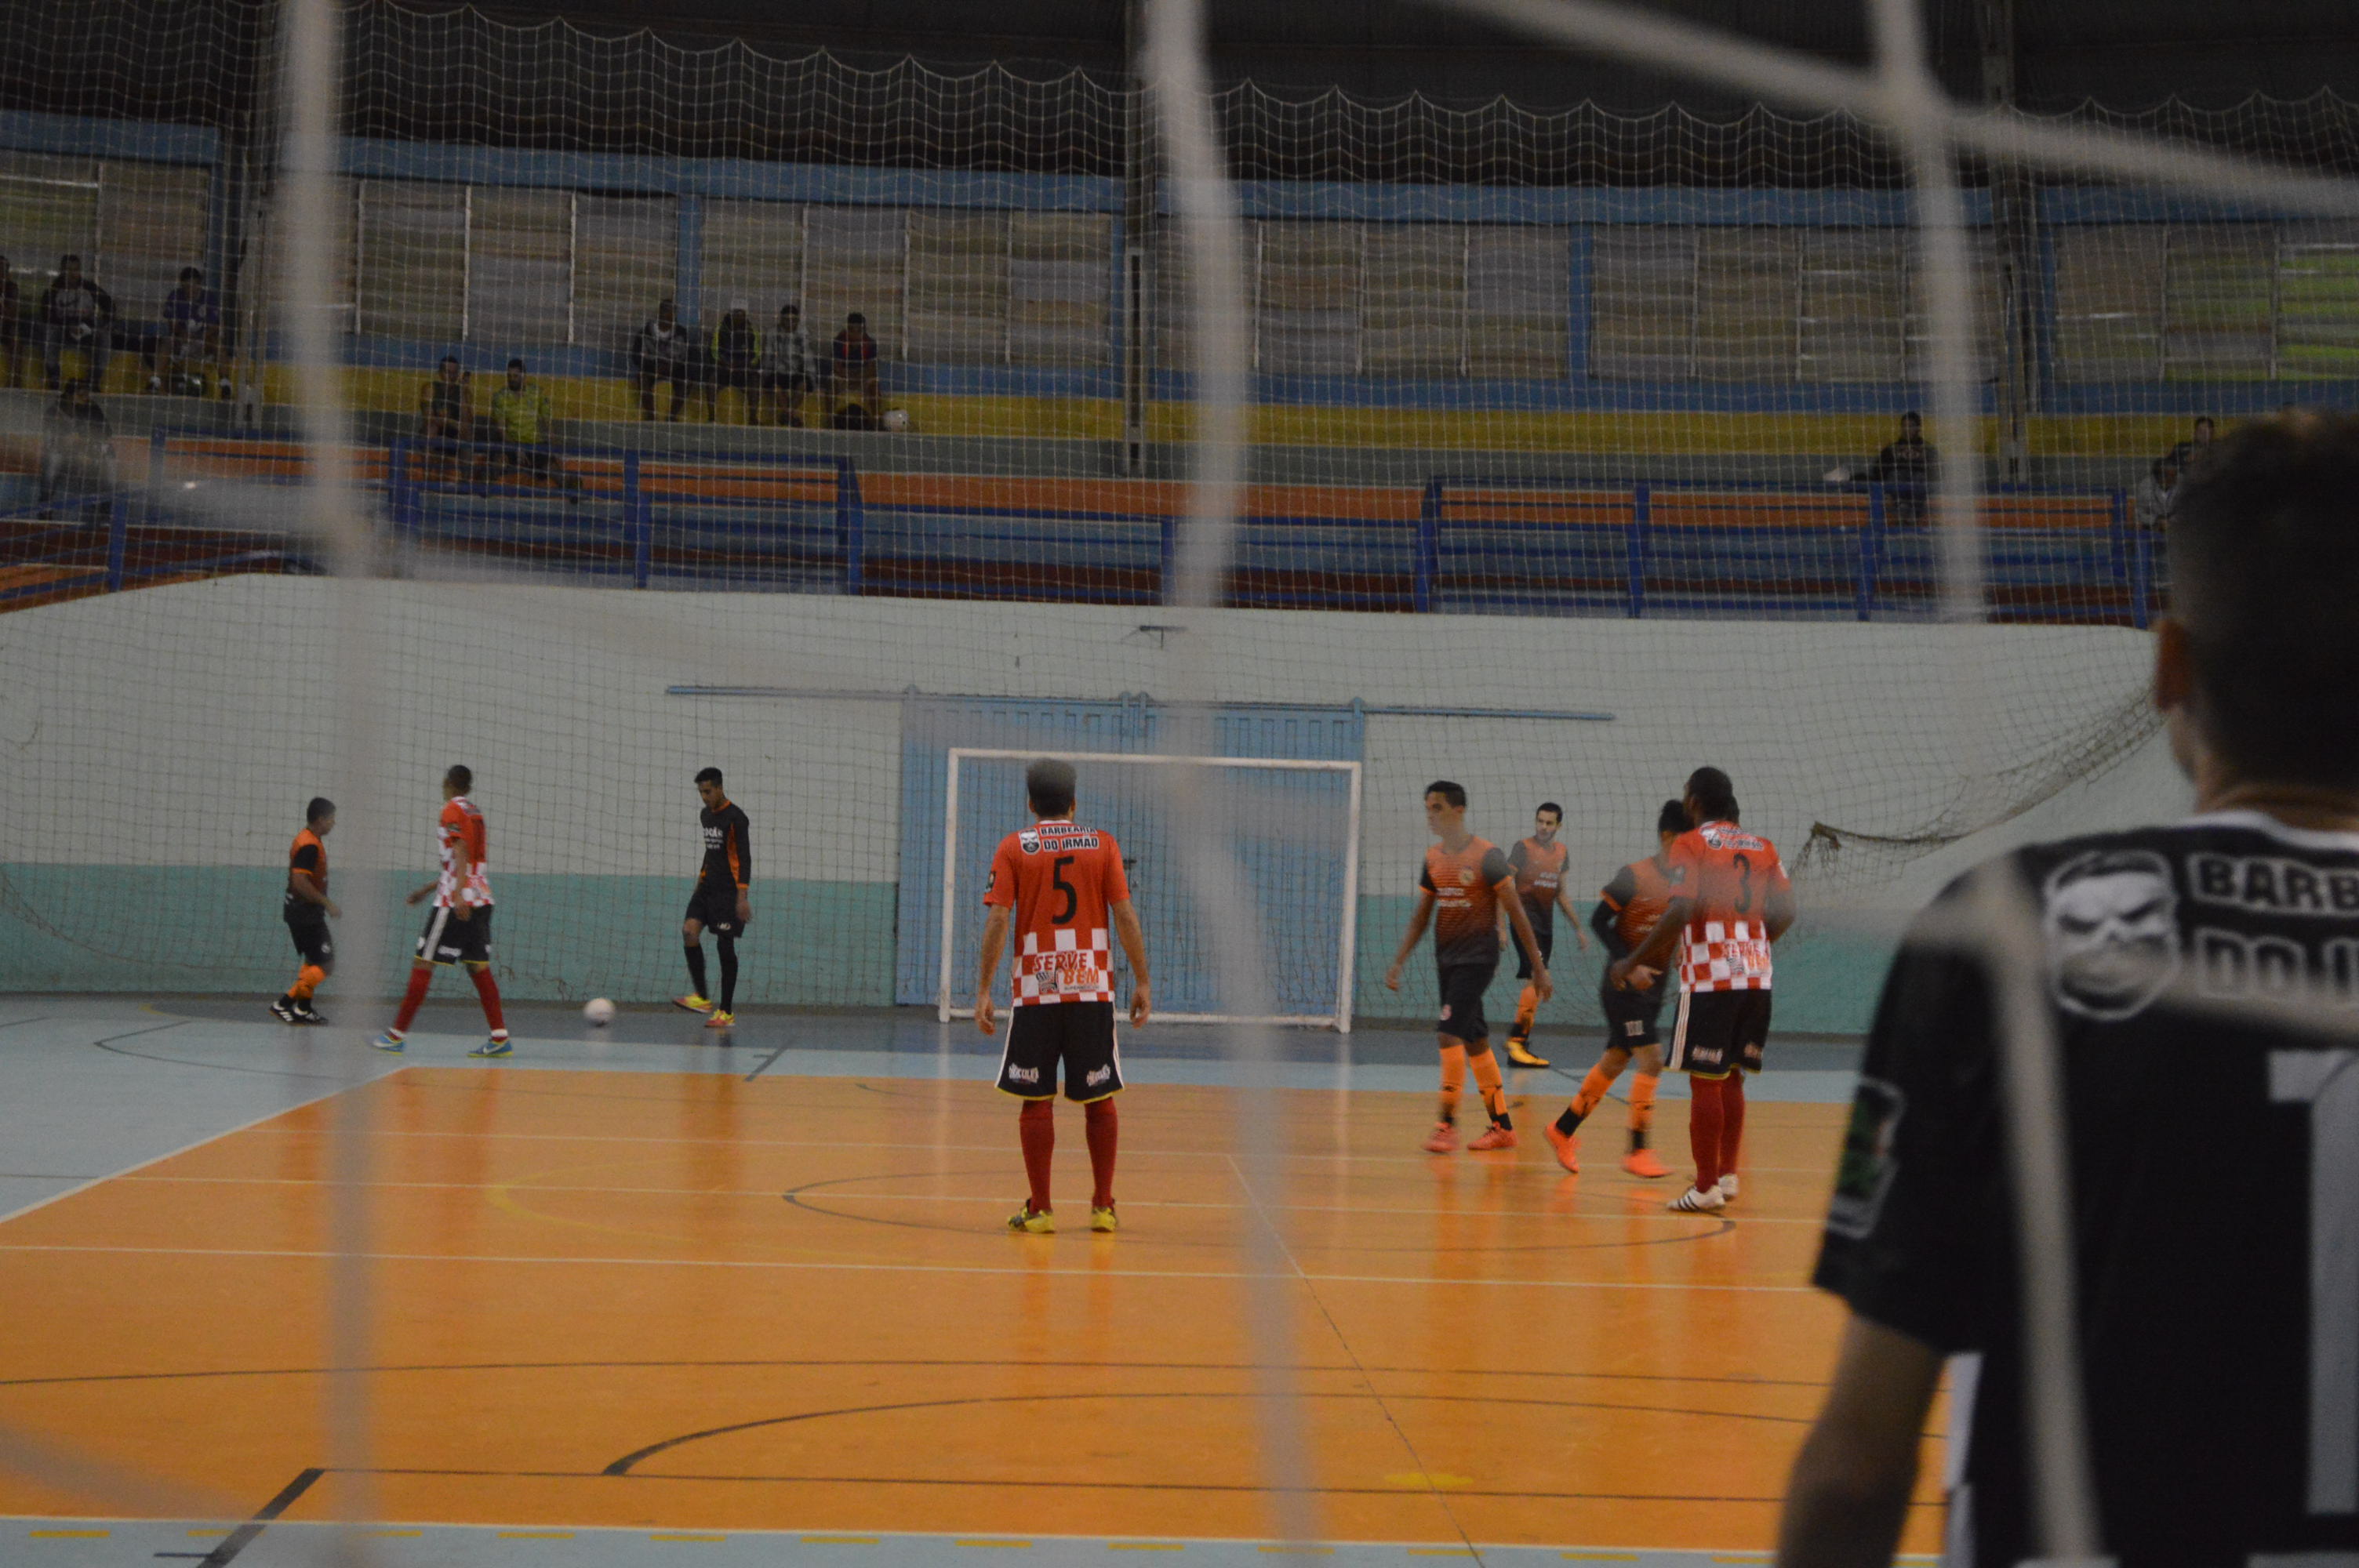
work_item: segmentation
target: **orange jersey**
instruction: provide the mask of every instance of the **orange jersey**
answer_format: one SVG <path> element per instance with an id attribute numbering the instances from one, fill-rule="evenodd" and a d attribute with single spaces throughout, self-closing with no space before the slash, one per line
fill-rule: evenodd
<path id="1" fill-rule="evenodd" d="M 1500 950 L 1497 930 L 1501 890 L 1513 884 L 1514 873 L 1506 856 L 1487 840 L 1471 837 L 1456 852 L 1437 844 L 1429 847 L 1418 885 L 1433 895 L 1435 955 L 1440 965 L 1496 963 Z"/>
<path id="2" fill-rule="evenodd" d="M 1728 821 L 1711 821 L 1676 839 L 1669 856 L 1679 882 L 1676 894 L 1694 901 L 1683 935 L 1680 957 L 1680 987 L 1685 991 L 1771 989 L 1772 958 L 1765 915 L 1770 893 L 1791 885 L 1773 843 Z"/>
<path id="3" fill-rule="evenodd" d="M 1613 934 L 1625 953 L 1635 952 L 1652 931 L 1678 888 L 1671 876 L 1657 866 L 1654 857 L 1625 866 L 1601 892 L 1601 900 L 1613 913 Z"/>
<path id="4" fill-rule="evenodd" d="M 474 867 L 465 879 L 469 904 L 483 907 L 494 903 L 486 870 L 486 837 L 484 818 L 479 807 L 466 796 L 448 800 L 438 820 L 437 847 L 442 867 L 433 900 L 434 907 L 450 908 L 459 889 L 462 847 Z"/>
<path id="5" fill-rule="evenodd" d="M 309 876 L 313 885 L 322 895 L 326 893 L 329 877 L 327 853 L 321 838 L 307 826 L 292 841 L 289 851 L 289 885 L 284 895 L 284 903 L 288 910 L 300 908 L 316 913 L 318 908 L 308 901 L 299 899 L 292 890 L 292 872 L 300 871 Z"/>
<path id="6" fill-rule="evenodd" d="M 1519 840 L 1507 854 L 1515 876 L 1516 891 L 1537 932 L 1552 929 L 1553 914 L 1569 856 L 1567 847 L 1560 841 L 1543 846 L 1535 838 Z"/>
<path id="7" fill-rule="evenodd" d="M 1129 899 L 1130 892 L 1118 846 L 1111 834 L 1056 819 L 1006 837 L 996 849 L 984 903 L 1012 909 L 1016 935 L 1013 991 L 1014 1005 L 1114 1001 L 1110 907 Z"/>

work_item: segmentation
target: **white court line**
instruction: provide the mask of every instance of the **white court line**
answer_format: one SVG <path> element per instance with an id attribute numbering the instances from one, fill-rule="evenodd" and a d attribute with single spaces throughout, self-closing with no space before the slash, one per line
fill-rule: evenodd
<path id="1" fill-rule="evenodd" d="M 472 1254 L 342 1253 L 332 1250 L 0 1243 L 0 1252 L 266 1259 L 330 1261 L 356 1257 L 377 1262 L 666 1268 L 999 1275 L 1025 1277 L 1060 1276 L 1093 1281 L 1109 1279 L 1231 1281 L 1256 1278 L 1304 1281 L 1433 1287 L 1473 1286 L 1554 1290 L 1620 1290 L 1750 1293 L 1819 1294 L 1814 1286 L 1692 1283 L 1671 1281 L 1559 1281 L 1278 1272 L 1254 1274 L 1242 1271 L 1193 1271 L 827 1262 L 756 1260 L 669 1259 L 615 1257 L 528 1257 Z"/>

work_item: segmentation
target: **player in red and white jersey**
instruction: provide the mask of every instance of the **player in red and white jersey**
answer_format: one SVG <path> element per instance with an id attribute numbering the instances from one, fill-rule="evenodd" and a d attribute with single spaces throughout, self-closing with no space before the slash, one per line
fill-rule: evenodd
<path id="1" fill-rule="evenodd" d="M 994 985 L 1011 925 L 1017 934 L 1009 1024 L 996 1087 L 1024 1102 L 1018 1130 L 1030 1189 L 1027 1202 L 1008 1221 L 1009 1229 L 1030 1234 L 1054 1233 L 1049 1179 L 1054 1144 L 1053 1107 L 1061 1061 L 1066 1097 L 1084 1106 L 1093 1182 L 1091 1228 L 1106 1233 L 1117 1228 L 1113 1184 L 1119 1127 L 1112 1097 L 1124 1087 L 1115 1033 L 1112 936 L 1118 936 L 1134 975 L 1129 1017 L 1135 1027 L 1145 1025 L 1150 1011 L 1149 973 L 1145 945 L 1118 846 L 1110 833 L 1074 822 L 1076 775 L 1071 762 L 1043 758 L 1027 768 L 1026 789 L 1035 825 L 1006 836 L 998 846 L 984 899 L 989 912 L 981 944 L 974 1017 L 986 1035 L 995 1029 Z"/>
<path id="2" fill-rule="evenodd" d="M 1689 1075 L 1691 1094 L 1690 1142 L 1697 1166 L 1695 1184 L 1668 1206 L 1684 1213 L 1722 1209 L 1735 1194 L 1735 1165 L 1745 1121 L 1744 1073 L 1760 1071 L 1770 1013 L 1773 943 L 1791 925 L 1796 912 L 1792 886 L 1771 841 L 1739 827 L 1737 803 L 1727 774 L 1705 766 L 1689 778 L 1683 801 L 1695 827 L 1674 841 L 1669 858 L 1680 886 L 1639 950 L 1617 961 L 1608 971 L 1609 983 L 1623 989 L 1650 985 L 1678 946 L 1680 1003 L 1669 1065 Z"/>
<path id="3" fill-rule="evenodd" d="M 405 903 L 413 905 L 432 895 L 432 908 L 418 943 L 410 979 L 395 1022 L 372 1042 L 380 1050 L 397 1054 L 406 1050 L 406 1035 L 428 991 L 435 965 L 460 964 L 467 969 L 481 1000 L 489 1033 L 486 1041 L 468 1053 L 474 1057 L 500 1057 L 512 1054 L 498 989 L 489 965 L 493 898 L 487 873 L 487 839 L 484 814 L 468 795 L 473 783 L 471 768 L 455 764 L 446 772 L 442 785 L 445 803 L 438 819 L 436 842 L 441 868 L 436 880 L 410 892 Z"/>

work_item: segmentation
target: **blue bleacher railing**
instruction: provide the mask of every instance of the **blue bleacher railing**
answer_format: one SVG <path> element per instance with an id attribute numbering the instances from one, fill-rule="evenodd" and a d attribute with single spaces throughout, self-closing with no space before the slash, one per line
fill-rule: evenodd
<path id="1" fill-rule="evenodd" d="M 555 452 L 547 472 L 508 465 L 506 449 L 403 442 L 365 453 L 360 467 L 398 562 L 432 551 L 531 571 L 650 586 L 1136 604 L 1161 603 L 1176 567 L 1177 521 L 1167 495 L 1155 510 L 1102 509 L 1153 489 L 1075 492 L 1093 506 L 1054 506 L 1056 481 L 1028 505 L 939 476 L 885 475 L 883 505 L 873 505 L 850 459 L 740 452 L 686 454 L 582 446 Z M 1441 473 L 1413 492 L 1288 490 L 1294 513 L 1250 512 L 1241 519 L 1228 600 L 1240 606 L 1440 612 L 1890 620 L 1929 618 L 1937 606 L 1939 551 L 1920 493 L 1868 486 L 1776 486 Z M 294 445 L 159 430 L 150 440 L 145 488 L 0 514 L 0 566 L 43 568 L 0 587 L 0 600 L 132 587 L 165 578 L 237 571 L 312 571 L 314 550 L 283 525 L 229 525 L 216 482 L 296 483 L 303 456 Z M 2124 492 L 1999 488 L 1989 496 L 1984 562 L 1993 619 L 2148 625 L 2169 590 L 2156 532 L 2135 523 Z M 201 511 L 179 503 L 190 489 L 214 491 Z"/>

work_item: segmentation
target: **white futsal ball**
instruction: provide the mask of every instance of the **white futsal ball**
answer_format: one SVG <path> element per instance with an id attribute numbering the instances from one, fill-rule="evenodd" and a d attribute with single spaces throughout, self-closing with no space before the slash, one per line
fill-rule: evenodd
<path id="1" fill-rule="evenodd" d="M 603 1026 L 611 1022 L 615 1013 L 615 1004 L 608 999 L 600 998 L 590 1000 L 584 1007 L 582 1015 L 591 1025 Z"/>
<path id="2" fill-rule="evenodd" d="M 895 432 L 906 432 L 909 427 L 909 417 L 906 410 L 896 407 L 887 410 L 883 416 L 882 423 L 885 429 Z"/>

